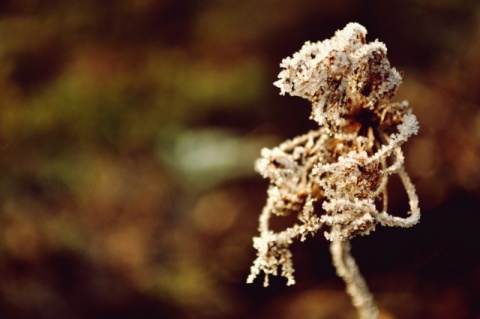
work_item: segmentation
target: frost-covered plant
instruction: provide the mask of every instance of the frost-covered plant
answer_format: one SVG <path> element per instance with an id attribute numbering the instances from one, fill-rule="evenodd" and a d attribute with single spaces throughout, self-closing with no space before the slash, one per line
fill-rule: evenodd
<path id="1" fill-rule="evenodd" d="M 269 275 L 281 275 L 287 278 L 287 285 L 294 284 L 292 257 L 289 246 L 296 237 L 304 241 L 309 234 L 313 235 L 322 228 L 326 229 L 323 234 L 331 243 L 330 249 L 337 274 L 345 280 L 347 290 L 361 318 L 378 318 L 378 312 L 371 294 L 350 252 L 350 239 L 358 235 L 368 235 L 378 225 L 409 227 L 419 222 L 420 213 L 415 189 L 404 169 L 404 157 L 400 146 L 418 131 L 418 121 L 406 102 L 390 102 L 401 82 L 401 75 L 390 64 L 386 56 L 387 50 L 384 44 L 378 41 L 367 43 L 365 38 L 367 31 L 361 24 L 350 23 L 342 30 L 337 31 L 331 39 L 315 43 L 306 42 L 300 50 L 282 61 L 279 80 L 274 83 L 281 91 L 282 96 L 286 93 L 308 99 L 312 105 L 311 118 L 319 124 L 318 129 L 286 141 L 271 149 L 263 149 L 256 163 L 256 170 L 264 177 L 270 179 L 267 202 L 259 218 L 259 236 L 254 238 L 254 246 L 258 251 L 247 282 L 251 283 L 263 270 L 265 274 L 264 285 L 269 286 Z M 406 219 L 387 213 L 387 181 L 392 174 L 398 174 L 408 195 L 410 210 Z M 282 231 L 276 233 L 269 228 L 271 215 L 284 216 L 298 213 L 298 223 Z"/>

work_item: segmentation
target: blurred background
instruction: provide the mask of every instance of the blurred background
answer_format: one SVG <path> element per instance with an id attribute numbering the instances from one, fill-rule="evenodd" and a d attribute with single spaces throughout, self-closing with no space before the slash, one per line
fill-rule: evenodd
<path id="1" fill-rule="evenodd" d="M 420 224 L 410 229 L 378 228 L 373 235 L 353 239 L 353 252 L 385 318 L 480 318 L 480 73 L 480 2 L 473 0 L 337 1 L 221 0 L 158 0 L 106 1 L 5 0 L 0 2 L 0 318 L 39 318 L 43 319 L 112 318 L 212 319 L 219 318 L 356 318 L 356 314 L 331 263 L 326 240 L 320 234 L 292 247 L 298 284 L 285 288 L 285 278 L 272 278 L 270 287 L 262 288 L 262 277 L 250 286 L 244 283 L 255 254 L 251 242 L 257 231 L 257 218 L 265 202 L 268 182 L 253 172 L 253 163 L 261 150 L 316 127 L 309 119 L 310 103 L 299 98 L 282 97 L 272 84 L 277 78 L 281 59 L 296 52 L 306 40 L 325 40 L 353 20 L 368 28 L 368 39 L 386 42 L 390 62 L 405 74 L 396 100 L 408 99 L 421 123 L 420 133 L 405 144 L 406 166 L 418 190 L 423 216 Z M 403 189 L 392 183 L 390 195 L 391 211 L 401 214 L 409 209 Z"/>

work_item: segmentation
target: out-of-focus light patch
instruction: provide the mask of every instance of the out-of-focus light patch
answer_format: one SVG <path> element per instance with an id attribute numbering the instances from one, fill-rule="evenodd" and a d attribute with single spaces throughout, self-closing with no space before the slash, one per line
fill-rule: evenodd
<path id="1" fill-rule="evenodd" d="M 104 258 L 115 268 L 121 270 L 130 275 L 141 277 L 143 268 L 144 270 L 147 263 L 146 257 L 148 254 L 146 250 L 148 246 L 148 234 L 139 227 L 134 226 L 130 226 L 105 234 L 102 244 Z M 140 280 L 140 278 L 130 278 L 136 281 Z"/>
<path id="2" fill-rule="evenodd" d="M 215 284 L 206 273 L 203 268 L 193 261 L 186 258 L 175 262 L 173 266 L 167 267 L 160 266 L 152 273 L 157 276 L 151 277 L 151 282 L 154 290 L 165 299 L 182 307 L 198 310 L 199 307 L 211 306 L 215 300 L 214 296 L 214 288 Z"/>
<path id="3" fill-rule="evenodd" d="M 24 260 L 31 260 L 37 258 L 41 252 L 44 241 L 40 233 L 38 228 L 32 221 L 22 220 L 21 218 L 17 218 L 17 220 L 11 220 L 10 227 L 8 227 L 4 230 L 2 238 L 4 249 L 17 258 Z M 21 246 L 21 250 L 17 248 Z"/>
<path id="4" fill-rule="evenodd" d="M 474 126 L 473 124 L 474 130 L 474 135 L 476 139 L 476 144 L 480 146 L 480 111 L 479 109 L 476 113 L 474 120 Z"/>
<path id="5" fill-rule="evenodd" d="M 196 63 L 195 66 L 185 70 L 175 78 L 177 91 L 186 98 L 199 104 L 207 104 L 211 105 L 214 103 L 220 104 L 224 103 L 237 104 L 245 104 L 257 99 L 262 96 L 265 88 L 265 73 L 263 65 L 259 60 L 252 58 L 244 60 L 233 66 L 217 66 L 212 63 Z"/>
<path id="6" fill-rule="evenodd" d="M 193 218 L 197 227 L 201 230 L 208 233 L 219 233 L 227 231 L 233 224 L 239 212 L 238 210 L 238 206 L 232 204 L 232 199 L 228 192 L 220 191 L 216 191 L 205 195 L 200 198 L 193 211 Z"/>
<path id="7" fill-rule="evenodd" d="M 250 111 L 255 112 L 254 108 L 260 99 L 264 98 L 270 84 L 266 79 L 266 69 L 262 60 L 256 57 L 243 57 L 236 60 L 230 60 L 224 57 L 215 55 L 208 59 L 197 59 L 191 56 L 187 51 L 177 50 L 171 50 L 158 54 L 153 54 L 147 58 L 147 76 L 153 82 L 149 83 L 156 88 L 152 102 L 156 109 L 161 110 L 160 120 L 166 125 L 175 122 L 188 122 L 192 119 L 198 119 L 217 110 L 224 111 L 227 106 L 229 112 L 242 111 L 240 112 Z"/>
<path id="8" fill-rule="evenodd" d="M 253 163 L 260 153 L 260 149 L 265 145 L 271 144 L 272 137 L 244 136 L 231 131 L 218 129 L 201 129 L 199 130 L 190 130 L 166 133 L 162 139 L 158 151 L 159 157 L 168 167 L 171 172 L 176 178 L 178 183 L 188 188 L 201 189 L 209 188 L 231 179 L 254 175 Z"/>
<path id="9" fill-rule="evenodd" d="M 439 148 L 433 139 L 429 138 L 425 138 L 417 137 L 411 147 L 409 154 L 412 153 L 411 157 L 410 164 L 408 168 L 412 173 L 413 175 L 425 177 L 433 175 L 439 168 L 441 164 L 438 160 L 437 153 L 438 155 Z"/>

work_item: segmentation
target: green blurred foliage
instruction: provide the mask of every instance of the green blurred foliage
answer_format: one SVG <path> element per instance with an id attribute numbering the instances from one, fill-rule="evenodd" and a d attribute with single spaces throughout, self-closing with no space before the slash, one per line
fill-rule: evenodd
<path id="1" fill-rule="evenodd" d="M 409 100 L 421 123 L 421 134 L 406 145 L 407 167 L 417 186 L 425 217 L 418 229 L 410 232 L 380 231 L 369 239 L 359 239 L 358 256 L 385 318 L 473 318 L 480 313 L 473 305 L 478 301 L 480 276 L 478 234 L 460 221 L 475 219 L 480 193 L 480 91 L 480 9 L 477 1 L 291 1 L 173 0 L 91 1 L 0 1 L 0 318 L 342 318 L 351 318 L 353 311 L 344 295 L 342 283 L 336 279 L 323 240 L 310 240 L 297 254 L 298 286 L 287 289 L 277 280 L 270 290 L 244 284 L 254 252 L 251 243 L 265 198 L 266 183 L 253 173 L 253 162 L 262 147 L 275 145 L 278 141 L 312 129 L 307 101 L 279 96 L 271 83 L 275 80 L 280 60 L 296 51 L 305 40 L 323 40 L 352 20 L 366 25 L 371 40 L 378 38 L 386 43 L 392 64 L 406 73 L 398 98 Z M 391 197 L 392 205 L 401 208 L 402 193 Z"/>

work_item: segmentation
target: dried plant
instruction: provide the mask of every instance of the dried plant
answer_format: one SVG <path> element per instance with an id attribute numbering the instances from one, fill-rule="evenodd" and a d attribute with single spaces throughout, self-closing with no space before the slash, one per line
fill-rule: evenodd
<path id="1" fill-rule="evenodd" d="M 264 285 L 269 286 L 269 275 L 281 275 L 287 278 L 287 286 L 295 283 L 291 252 L 288 247 L 296 237 L 304 241 L 309 234 L 313 235 L 322 228 L 326 228 L 324 235 L 331 243 L 330 249 L 337 274 L 344 279 L 347 291 L 351 296 L 360 318 L 378 318 L 378 312 L 372 296 L 350 252 L 350 239 L 357 235 L 368 235 L 378 225 L 409 227 L 419 222 L 420 213 L 415 188 L 404 169 L 404 157 L 400 146 L 418 131 L 418 123 L 406 101 L 394 103 L 390 102 L 401 82 L 401 75 L 390 64 L 386 56 L 387 49 L 384 44 L 378 41 L 367 43 L 365 38 L 367 30 L 357 23 L 350 23 L 342 30 L 337 31 L 331 39 L 315 43 L 308 42 L 291 57 L 285 58 L 281 64 L 282 70 L 275 85 L 280 88 L 282 96 L 286 93 L 308 99 L 312 105 L 311 118 L 319 124 L 318 129 L 286 141 L 272 149 L 263 149 L 255 169 L 264 177 L 270 179 L 267 202 L 259 218 L 259 236 L 254 238 L 254 246 L 258 251 L 247 282 L 251 283 L 263 270 L 265 274 Z M 405 219 L 387 213 L 387 181 L 392 174 L 398 174 L 408 195 L 410 207 L 409 215 Z M 298 223 L 280 232 L 270 230 L 269 223 L 273 215 L 284 216 L 298 213 Z"/>

